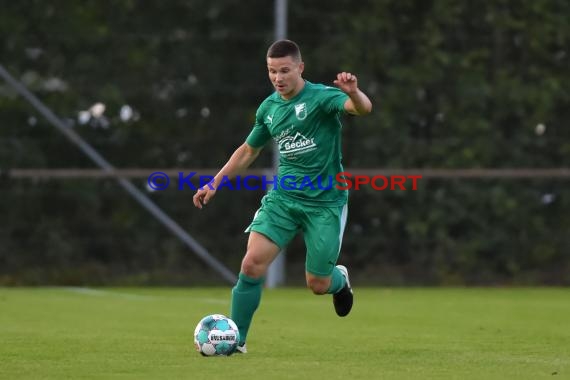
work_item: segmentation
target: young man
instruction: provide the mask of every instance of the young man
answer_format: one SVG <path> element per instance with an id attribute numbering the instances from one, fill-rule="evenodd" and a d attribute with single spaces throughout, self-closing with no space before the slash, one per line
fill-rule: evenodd
<path id="1" fill-rule="evenodd" d="M 271 262 L 299 231 L 303 231 L 306 248 L 306 284 L 316 294 L 332 294 L 335 311 L 340 316 L 346 316 L 352 308 L 353 296 L 346 267 L 337 264 L 347 213 L 347 192 L 328 185 L 343 170 L 341 162 L 341 129 L 340 116 L 344 114 L 363 115 L 371 112 L 372 105 L 369 99 L 358 87 L 356 75 L 346 72 L 338 73 L 333 87 L 310 83 L 302 78 L 304 66 L 298 45 L 290 40 L 280 40 L 270 46 L 266 56 L 269 78 L 276 91 L 262 102 L 257 111 L 255 124 L 245 143 L 238 148 L 215 177 L 211 184 L 197 191 L 193 198 L 194 205 L 200 209 L 210 201 L 223 179 L 235 177 L 249 167 L 269 140 L 274 139 L 279 147 L 280 157 L 276 187 L 263 198 L 261 207 L 256 213 L 251 224 L 246 231 L 250 233 L 246 253 L 242 262 L 238 281 L 232 291 L 231 316 L 240 330 L 239 352 L 246 352 L 245 343 L 252 318 L 260 302 L 264 277 Z"/>

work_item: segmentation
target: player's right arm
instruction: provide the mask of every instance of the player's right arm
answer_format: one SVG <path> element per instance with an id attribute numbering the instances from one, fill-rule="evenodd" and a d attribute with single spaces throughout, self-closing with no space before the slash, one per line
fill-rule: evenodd
<path id="1" fill-rule="evenodd" d="M 236 149 L 228 161 L 216 175 L 210 185 L 205 186 L 197 191 L 193 198 L 194 206 L 200 209 L 209 202 L 209 201 L 215 194 L 218 186 L 224 178 L 233 178 L 247 169 L 255 160 L 259 155 L 263 147 L 255 148 L 246 142 Z"/>

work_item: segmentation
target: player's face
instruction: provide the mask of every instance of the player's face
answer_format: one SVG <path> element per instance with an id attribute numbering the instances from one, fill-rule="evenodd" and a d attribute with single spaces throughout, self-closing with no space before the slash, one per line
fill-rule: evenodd
<path id="1" fill-rule="evenodd" d="M 287 57 L 275 58 L 267 58 L 269 78 L 276 90 L 284 99 L 289 99 L 295 96 L 301 89 L 304 82 L 301 76 L 304 68 L 303 62 L 297 61 L 292 56 L 285 56 Z"/>

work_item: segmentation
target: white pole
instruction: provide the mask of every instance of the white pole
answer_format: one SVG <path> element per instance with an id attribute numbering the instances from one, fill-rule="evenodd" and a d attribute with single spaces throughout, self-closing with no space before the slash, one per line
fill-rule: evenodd
<path id="1" fill-rule="evenodd" d="M 285 284 L 285 249 L 283 249 L 271 265 L 268 270 L 266 281 L 266 287 L 273 288 Z M 275 40 L 285 39 L 287 35 L 287 0 L 275 0 L 274 7 L 275 24 L 274 35 Z M 273 154 L 273 165 L 274 173 L 276 173 L 279 162 L 279 155 L 278 146 L 274 143 Z"/>

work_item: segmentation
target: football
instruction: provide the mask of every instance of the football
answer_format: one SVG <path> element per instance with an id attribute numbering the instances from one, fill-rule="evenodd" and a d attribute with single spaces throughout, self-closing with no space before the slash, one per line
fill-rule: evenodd
<path id="1" fill-rule="evenodd" d="M 204 356 L 229 356 L 235 352 L 239 342 L 239 332 L 237 326 L 233 320 L 221 314 L 213 314 L 202 318 L 195 328 L 194 335 L 194 343 L 197 351 Z"/>

